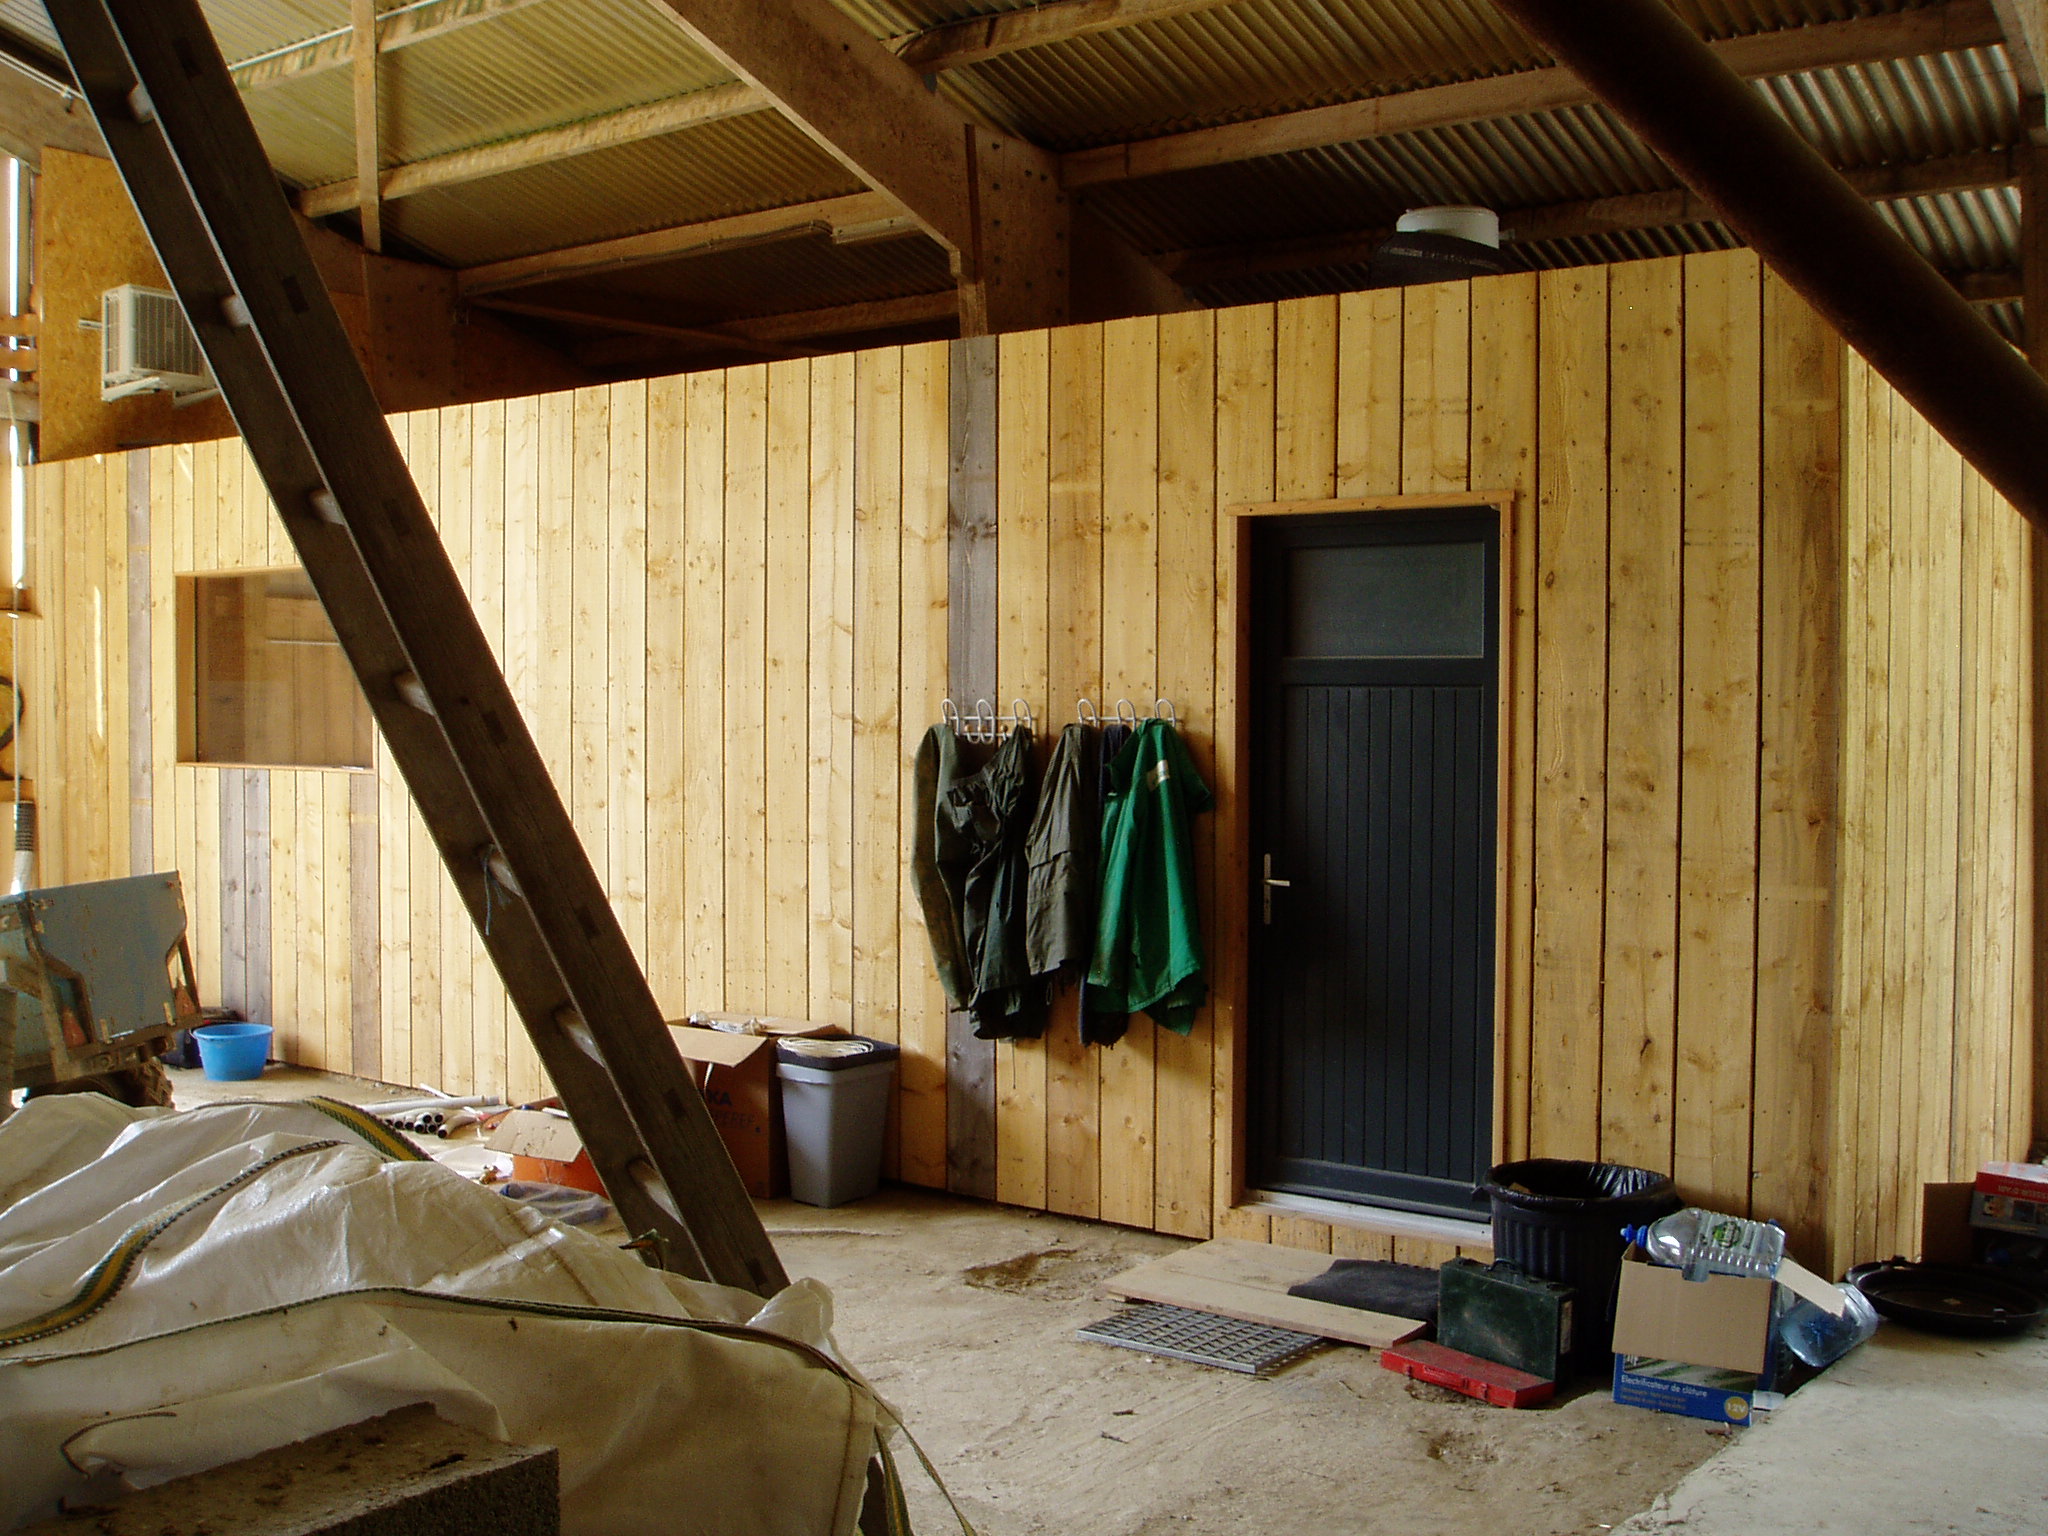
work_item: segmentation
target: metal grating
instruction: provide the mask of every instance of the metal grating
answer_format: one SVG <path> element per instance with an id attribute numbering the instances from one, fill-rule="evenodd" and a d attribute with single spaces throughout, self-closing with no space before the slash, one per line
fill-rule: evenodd
<path id="1" fill-rule="evenodd" d="M 1258 1376 L 1267 1375 L 1303 1357 L 1324 1342 L 1320 1337 L 1169 1305 L 1151 1303 L 1126 1307 L 1114 1316 L 1078 1329 L 1076 1338 Z"/>

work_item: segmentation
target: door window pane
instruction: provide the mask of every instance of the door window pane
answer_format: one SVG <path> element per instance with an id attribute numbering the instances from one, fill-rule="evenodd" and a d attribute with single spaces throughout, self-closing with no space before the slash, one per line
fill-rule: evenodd
<path id="1" fill-rule="evenodd" d="M 1479 542 L 1294 548 L 1289 554 L 1287 654 L 1293 658 L 1464 658 L 1485 656 L 1486 546 Z"/>

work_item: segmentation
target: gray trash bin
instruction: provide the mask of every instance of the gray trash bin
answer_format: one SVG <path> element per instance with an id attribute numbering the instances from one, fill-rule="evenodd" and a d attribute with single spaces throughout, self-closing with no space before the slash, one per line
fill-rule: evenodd
<path id="1" fill-rule="evenodd" d="M 836 1206 L 871 1195 L 878 1189 L 889 1099 L 900 1048 L 891 1043 L 849 1037 L 781 1040 L 777 1045 L 777 1072 L 781 1085 L 791 1196 L 798 1201 L 820 1207 Z"/>

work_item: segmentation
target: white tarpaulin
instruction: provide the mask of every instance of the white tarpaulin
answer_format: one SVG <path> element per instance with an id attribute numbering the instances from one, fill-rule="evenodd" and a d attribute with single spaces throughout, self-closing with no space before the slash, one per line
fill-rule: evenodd
<path id="1" fill-rule="evenodd" d="M 864 1384 L 833 1362 L 828 1293 L 799 1280 L 771 1301 L 655 1271 L 612 1244 L 557 1224 L 432 1162 L 395 1161 L 339 1119 L 309 1105 L 230 1104 L 183 1112 L 129 1109 L 91 1094 L 35 1099 L 0 1124 L 0 1531 L 55 1514 L 60 1499 L 90 1502 L 117 1478 L 139 1487 L 232 1461 L 416 1402 L 491 1439 L 559 1448 L 564 1532 L 807 1536 L 852 1532 L 883 1409 Z"/>

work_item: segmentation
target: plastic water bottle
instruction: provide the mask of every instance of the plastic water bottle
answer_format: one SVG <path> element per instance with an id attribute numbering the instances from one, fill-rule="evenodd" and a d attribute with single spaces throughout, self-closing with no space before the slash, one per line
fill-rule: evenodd
<path id="1" fill-rule="evenodd" d="M 1778 1297 L 1785 1304 L 1775 1324 L 1779 1339 L 1802 1361 L 1813 1367 L 1826 1367 L 1871 1337 L 1877 1329 L 1879 1318 L 1870 1301 L 1855 1286 L 1839 1286 L 1846 1305 L 1838 1316 L 1780 1287 Z"/>
<path id="2" fill-rule="evenodd" d="M 1684 1270 L 1689 1280 L 1703 1280 L 1710 1273 L 1773 1279 L 1785 1254 L 1784 1230 L 1773 1222 L 1759 1222 L 1690 1207 L 1648 1225 L 1626 1229 L 1624 1235 L 1661 1263 Z"/>

